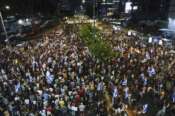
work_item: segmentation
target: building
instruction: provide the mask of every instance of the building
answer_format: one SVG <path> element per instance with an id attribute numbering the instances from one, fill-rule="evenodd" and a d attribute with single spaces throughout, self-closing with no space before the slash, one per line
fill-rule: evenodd
<path id="1" fill-rule="evenodd" d="M 171 0 L 169 7 L 170 5 L 169 9 L 169 13 L 168 16 L 174 19 L 175 19 L 175 0 Z"/>
<path id="2" fill-rule="evenodd" d="M 71 15 L 73 13 L 71 7 L 71 6 L 68 0 L 58 0 L 57 7 L 57 13 L 60 15 L 64 15 L 62 16 L 67 15 Z"/>
<path id="3" fill-rule="evenodd" d="M 171 0 L 169 11 L 168 16 L 168 27 L 169 29 L 174 31 L 175 29 L 175 0 Z"/>
<path id="4" fill-rule="evenodd" d="M 100 17 L 118 17 L 121 11 L 120 6 L 120 0 L 97 0 L 97 8 L 99 16 Z"/>
<path id="5" fill-rule="evenodd" d="M 93 17 L 94 8 L 93 8 L 95 4 L 95 14 L 96 18 L 111 17 L 118 15 L 118 14 L 120 10 L 119 8 L 120 8 L 119 6 L 120 0 L 85 0 L 86 15 L 91 16 L 89 17 Z"/>
<path id="6" fill-rule="evenodd" d="M 132 13 L 132 18 L 133 18 L 137 20 L 166 20 L 168 17 L 168 12 L 170 4 L 170 0 L 130 0 L 132 3 L 132 7 L 137 6 L 138 8 L 138 9 L 134 11 L 132 8 L 131 15 Z"/>

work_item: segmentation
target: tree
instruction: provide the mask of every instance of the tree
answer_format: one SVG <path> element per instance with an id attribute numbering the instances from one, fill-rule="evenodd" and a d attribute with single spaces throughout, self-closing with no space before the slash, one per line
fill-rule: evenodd
<path id="1" fill-rule="evenodd" d="M 107 41 L 105 41 L 100 34 L 100 30 L 96 29 L 98 28 L 95 29 L 96 33 L 96 34 L 95 38 L 93 34 L 94 28 L 90 25 L 81 25 L 80 28 L 79 33 L 81 40 L 87 45 L 89 49 L 92 54 L 92 55 L 101 60 L 106 61 L 111 58 L 113 58 L 119 56 L 120 54 L 113 51 L 111 47 Z"/>

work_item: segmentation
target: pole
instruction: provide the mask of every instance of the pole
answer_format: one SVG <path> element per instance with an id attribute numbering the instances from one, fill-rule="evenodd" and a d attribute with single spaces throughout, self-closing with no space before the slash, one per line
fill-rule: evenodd
<path id="1" fill-rule="evenodd" d="M 93 35 L 94 33 L 94 39 L 95 37 L 95 33 L 96 35 L 95 28 L 95 23 L 96 15 L 95 11 L 96 13 L 95 7 L 96 9 L 96 0 L 92 0 L 94 1 L 93 6 L 93 16 L 94 24 L 93 25 L 94 31 Z"/>
<path id="2" fill-rule="evenodd" d="M 6 41 L 8 38 L 7 31 L 6 30 L 4 22 L 1 11 L 0 12 L 0 18 L 4 32 L 5 33 Z"/>
<path id="3" fill-rule="evenodd" d="M 108 13 L 107 8 L 107 0 L 105 0 L 105 18 L 107 18 L 107 11 Z"/>

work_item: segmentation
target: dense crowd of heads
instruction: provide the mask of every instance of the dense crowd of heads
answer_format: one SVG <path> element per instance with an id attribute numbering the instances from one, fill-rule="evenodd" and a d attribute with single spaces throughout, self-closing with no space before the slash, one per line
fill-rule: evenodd
<path id="1" fill-rule="evenodd" d="M 123 115 L 127 113 L 127 109 L 131 109 L 136 115 L 161 116 L 173 116 L 175 113 L 175 60 L 175 54 L 171 53 L 171 50 L 163 46 L 146 44 L 138 37 L 128 37 L 126 33 L 122 33 L 119 37 L 114 35 L 110 41 L 114 51 L 121 53 L 121 56 L 105 61 L 101 61 L 92 56 L 92 55 L 88 49 L 74 33 L 66 34 L 60 29 L 56 29 L 55 31 L 45 34 L 41 40 L 32 40 L 20 46 L 10 47 L 3 47 L 0 51 L 0 113 L 14 116 L 22 115 L 36 116 L 34 115 L 49 116 L 53 115 L 60 116 L 106 116 L 110 115 L 117 116 Z M 109 106 L 106 104 L 111 104 L 111 108 L 109 111 Z"/>

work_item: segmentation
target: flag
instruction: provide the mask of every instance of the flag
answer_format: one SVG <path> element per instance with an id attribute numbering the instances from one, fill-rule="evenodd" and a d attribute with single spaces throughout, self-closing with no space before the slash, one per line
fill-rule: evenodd
<path id="1" fill-rule="evenodd" d="M 15 92 L 18 93 L 19 92 L 21 87 L 20 83 L 19 81 L 17 85 L 15 85 Z"/>
<path id="2" fill-rule="evenodd" d="M 144 104 L 146 105 L 143 105 L 143 112 L 144 114 L 147 113 L 148 109 L 148 104 Z"/>

